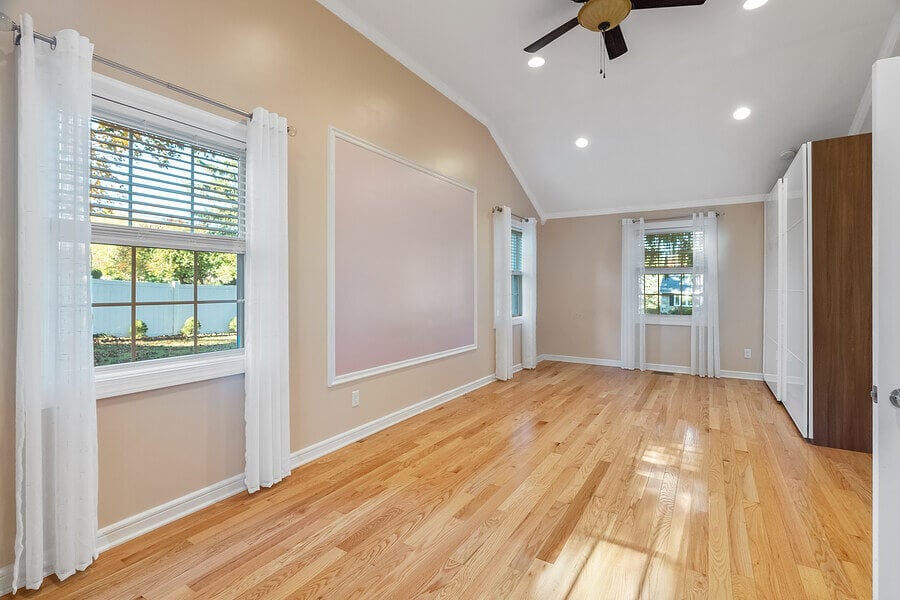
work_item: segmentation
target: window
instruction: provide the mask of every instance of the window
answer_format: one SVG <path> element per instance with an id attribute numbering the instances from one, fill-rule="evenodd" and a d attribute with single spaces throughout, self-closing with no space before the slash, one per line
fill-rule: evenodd
<path id="1" fill-rule="evenodd" d="M 244 177 L 244 153 L 120 123 L 95 116 L 91 125 L 92 308 L 94 329 L 94 362 L 97 367 L 147 360 L 200 354 L 242 348 L 243 327 Z"/>
<path id="2" fill-rule="evenodd" d="M 644 238 L 644 262 L 645 272 L 642 283 L 643 307 L 645 314 L 662 315 L 692 315 L 694 286 L 700 286 L 702 275 L 692 275 L 693 262 L 694 234 L 690 231 L 666 231 L 647 233 Z"/>
<path id="3" fill-rule="evenodd" d="M 523 313 L 522 308 L 522 232 L 513 228 L 511 239 L 511 264 L 512 280 L 511 284 L 512 302 L 512 317 L 521 317 Z"/>

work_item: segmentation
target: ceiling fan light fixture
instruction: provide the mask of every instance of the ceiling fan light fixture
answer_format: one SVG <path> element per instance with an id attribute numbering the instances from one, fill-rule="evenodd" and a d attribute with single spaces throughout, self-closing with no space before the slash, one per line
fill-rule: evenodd
<path id="1" fill-rule="evenodd" d="M 752 113 L 751 109 L 745 106 L 743 106 L 736 109 L 733 114 L 733 117 L 735 120 L 742 121 L 748 118 Z"/>
<path id="2" fill-rule="evenodd" d="M 534 56 L 528 60 L 528 66 L 532 68 L 539 68 L 543 66 L 546 62 L 544 58 L 540 56 Z"/>
<path id="3" fill-rule="evenodd" d="M 587 147 L 590 143 L 590 142 L 587 138 L 583 137 L 580 137 L 575 140 L 575 144 L 579 149 L 583 149 Z"/>
<path id="4" fill-rule="evenodd" d="M 745 0 L 742 7 L 746 10 L 754 10 L 761 7 L 766 4 L 769 0 Z"/>

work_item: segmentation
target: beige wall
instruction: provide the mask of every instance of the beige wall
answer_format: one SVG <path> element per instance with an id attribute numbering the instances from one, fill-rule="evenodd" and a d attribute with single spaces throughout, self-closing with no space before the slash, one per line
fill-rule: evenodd
<path id="1" fill-rule="evenodd" d="M 620 359 L 621 220 L 626 214 L 551 220 L 539 228 L 538 287 L 538 353 L 613 360 Z M 715 209 L 722 213 L 719 222 L 721 363 L 724 370 L 760 373 L 762 362 L 764 226 L 762 203 L 751 203 L 725 206 Z M 647 362 L 665 365 L 690 366 L 690 327 L 647 325 Z M 626 216 L 652 219 L 682 216 L 692 213 L 690 209 L 630 214 Z M 743 359 L 744 348 L 752 349 L 752 359 Z"/>
<path id="2" fill-rule="evenodd" d="M 299 449 L 493 372 L 490 206 L 506 203 L 519 215 L 534 215 L 534 211 L 486 128 L 312 0 L 274 0 L 253 11 L 242 0 L 127 2 L 108 0 L 0 0 L 0 10 L 14 16 L 25 10 L 33 14 L 38 31 L 47 32 L 71 26 L 91 38 L 99 54 L 244 108 L 262 106 L 286 115 L 299 134 L 290 140 L 290 188 L 291 430 L 293 450 Z M 478 350 L 332 389 L 326 386 L 326 139 L 330 124 L 478 189 Z M 242 384 L 238 377 L 98 402 L 100 446 L 100 521 L 103 526 L 243 471 Z M 0 35 L 0 207 L 0 249 L 7 260 L 0 262 L 0 319 L 7 325 L 0 352 L 0 563 L 9 563 L 14 532 L 14 391 L 15 245 L 13 216 L 15 203 L 15 77 L 10 34 Z M 350 392 L 361 390 L 361 406 L 351 409 Z"/>

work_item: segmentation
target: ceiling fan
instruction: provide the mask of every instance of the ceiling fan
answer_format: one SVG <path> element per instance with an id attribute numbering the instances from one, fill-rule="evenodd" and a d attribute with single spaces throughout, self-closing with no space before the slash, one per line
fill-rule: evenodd
<path id="1" fill-rule="evenodd" d="M 602 33 L 609 59 L 615 59 L 628 51 L 620 24 L 633 10 L 702 5 L 706 0 L 573 0 L 574 2 L 583 4 L 576 17 L 550 32 L 525 48 L 526 52 L 533 53 L 538 51 L 568 32 L 580 25 L 589 30 Z"/>

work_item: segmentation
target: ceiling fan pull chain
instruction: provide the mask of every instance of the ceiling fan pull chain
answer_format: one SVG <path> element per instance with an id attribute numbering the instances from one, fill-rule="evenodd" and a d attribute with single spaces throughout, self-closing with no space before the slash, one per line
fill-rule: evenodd
<path id="1" fill-rule="evenodd" d="M 606 79 L 606 55 L 604 51 L 605 45 L 605 32 L 601 31 L 601 35 L 599 39 L 600 69 L 600 73 L 603 79 Z"/>

